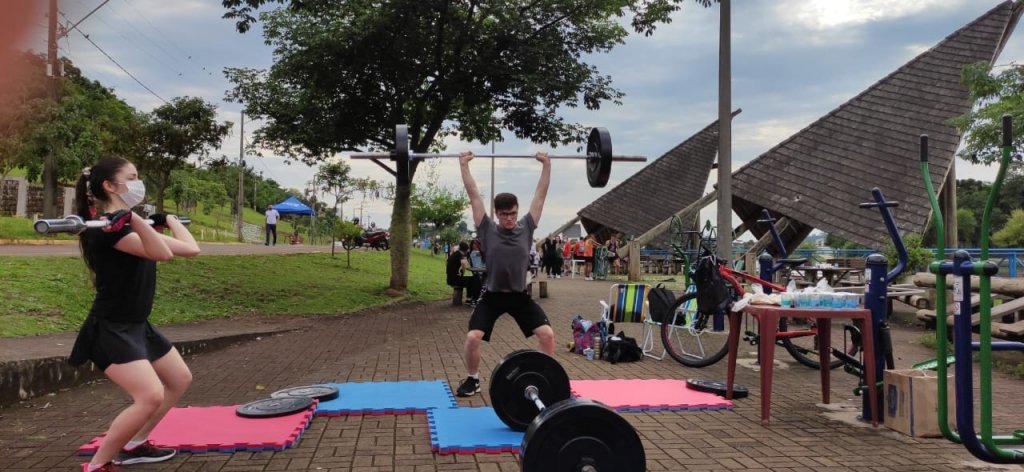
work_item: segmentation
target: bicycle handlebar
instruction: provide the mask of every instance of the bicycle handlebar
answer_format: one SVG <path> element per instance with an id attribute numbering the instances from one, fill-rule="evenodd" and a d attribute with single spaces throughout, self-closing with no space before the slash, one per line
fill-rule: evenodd
<path id="1" fill-rule="evenodd" d="M 879 188 L 876 187 L 871 190 L 876 203 L 863 203 L 859 205 L 862 208 L 878 208 L 882 216 L 884 223 L 897 251 L 898 261 L 894 269 L 888 272 L 886 276 L 886 285 L 890 284 L 896 277 L 906 269 L 908 259 L 908 255 L 902 239 L 896 226 L 890 208 L 898 206 L 898 202 L 887 202 L 883 194 Z"/>

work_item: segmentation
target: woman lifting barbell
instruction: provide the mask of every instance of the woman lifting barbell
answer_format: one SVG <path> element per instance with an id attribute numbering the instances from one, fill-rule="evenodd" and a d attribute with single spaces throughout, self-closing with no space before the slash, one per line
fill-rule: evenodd
<path id="1" fill-rule="evenodd" d="M 132 464 L 164 461 L 174 456 L 175 450 L 155 447 L 146 437 L 191 384 L 192 375 L 179 353 L 166 338 L 149 323 L 148 318 L 153 304 L 156 280 L 156 261 L 168 261 L 175 256 L 193 257 L 201 251 L 189 231 L 174 216 L 152 215 L 153 225 L 130 209 L 145 199 L 145 187 L 132 163 L 119 157 L 107 157 L 82 172 L 76 187 L 77 214 L 84 221 L 94 220 L 98 214 L 113 223 L 100 228 L 86 229 L 79 234 L 82 256 L 92 275 L 96 293 L 90 313 L 81 328 L 69 358 L 71 365 L 80 365 L 89 360 L 132 398 L 133 403 L 114 419 L 101 445 L 89 463 L 82 463 L 83 472 L 114 470 L 112 464 Z M 172 236 L 163 235 L 156 229 L 161 223 L 171 230 Z"/>

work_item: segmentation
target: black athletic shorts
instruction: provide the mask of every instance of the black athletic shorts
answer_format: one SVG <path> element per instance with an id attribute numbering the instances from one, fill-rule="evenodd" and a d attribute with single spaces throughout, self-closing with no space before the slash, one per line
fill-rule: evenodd
<path id="1" fill-rule="evenodd" d="M 514 318 L 523 334 L 527 338 L 533 335 L 534 329 L 546 325 L 550 325 L 548 318 L 541 307 L 524 292 L 486 292 L 476 306 L 469 321 L 469 330 L 479 330 L 484 332 L 483 341 L 489 341 L 495 322 L 501 315 L 508 313 Z"/>
<path id="2" fill-rule="evenodd" d="M 74 345 L 69 361 L 73 365 L 78 365 L 90 359 L 99 370 L 103 371 L 112 364 L 122 364 L 139 360 L 156 361 L 168 353 L 173 347 L 167 338 L 148 322 L 119 322 L 90 318 L 83 326 Z"/>

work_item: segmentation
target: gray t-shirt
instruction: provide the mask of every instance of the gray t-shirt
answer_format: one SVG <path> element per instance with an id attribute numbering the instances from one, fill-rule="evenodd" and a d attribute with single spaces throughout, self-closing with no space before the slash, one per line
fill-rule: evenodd
<path id="1" fill-rule="evenodd" d="M 498 227 L 490 217 L 485 215 L 477 228 L 478 239 L 482 242 L 484 249 L 487 273 L 486 290 L 492 292 L 524 292 L 526 288 L 526 276 L 529 266 L 529 256 L 536 225 L 531 215 L 528 213 L 519 220 L 514 228 L 510 230 Z"/>

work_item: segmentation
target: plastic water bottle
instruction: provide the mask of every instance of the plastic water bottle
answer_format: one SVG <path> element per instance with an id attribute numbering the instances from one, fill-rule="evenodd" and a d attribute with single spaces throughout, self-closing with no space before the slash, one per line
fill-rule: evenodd
<path id="1" fill-rule="evenodd" d="M 583 352 L 587 359 L 588 360 L 593 360 L 594 358 L 594 351 L 593 349 L 588 347 L 589 348 L 585 348 Z"/>

